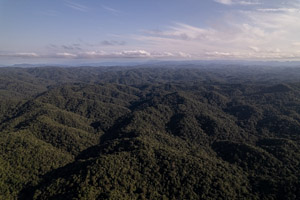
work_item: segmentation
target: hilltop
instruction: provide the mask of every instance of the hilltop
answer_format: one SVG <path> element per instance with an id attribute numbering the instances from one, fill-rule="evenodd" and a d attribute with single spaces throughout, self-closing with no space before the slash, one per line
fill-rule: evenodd
<path id="1" fill-rule="evenodd" d="M 294 67 L 223 66 L 197 65 L 167 66 L 99 67 L 70 67 L 0 68 L 0 152 L 0 199 L 170 199 L 298 199 L 300 183 L 300 68 Z"/>

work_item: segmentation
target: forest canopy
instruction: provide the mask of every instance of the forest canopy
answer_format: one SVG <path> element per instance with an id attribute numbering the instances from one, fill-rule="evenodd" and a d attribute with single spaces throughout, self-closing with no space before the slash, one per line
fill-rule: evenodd
<path id="1" fill-rule="evenodd" d="M 175 66 L 95 67 L 65 67 L 0 68 L 0 199 L 175 199 L 300 199 L 300 176 L 300 67 L 279 67 L 212 65 L 182 65 Z"/>

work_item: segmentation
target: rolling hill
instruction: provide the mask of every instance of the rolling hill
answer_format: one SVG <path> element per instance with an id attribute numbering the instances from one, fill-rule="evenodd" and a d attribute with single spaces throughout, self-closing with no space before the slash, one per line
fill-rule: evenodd
<path id="1" fill-rule="evenodd" d="M 240 199 L 299 199 L 300 175 L 300 79 L 300 69 L 295 67 L 281 67 L 197 66 L 92 67 L 61 68 L 57 67 L 25 68 L 0 68 L 0 150 L 0 199 Z"/>

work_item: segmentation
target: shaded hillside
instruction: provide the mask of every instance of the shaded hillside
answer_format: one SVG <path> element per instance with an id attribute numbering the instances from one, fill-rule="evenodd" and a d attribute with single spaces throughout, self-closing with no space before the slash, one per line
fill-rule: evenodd
<path id="1" fill-rule="evenodd" d="M 176 68 L 118 68 L 53 68 L 3 69 L 12 80 L 17 79 L 27 83 L 39 83 L 38 87 L 27 91 L 28 84 L 20 84 L 21 90 L 4 83 L 0 109 L 0 148 L 2 152 L 0 159 L 0 199 L 170 199 L 299 199 L 300 166 L 300 83 L 290 77 L 288 71 L 280 77 L 275 74 L 286 70 L 281 68 L 272 69 L 266 68 L 253 70 L 230 67 L 223 68 L 193 67 Z M 258 77 L 254 74 L 263 71 L 267 72 Z"/>

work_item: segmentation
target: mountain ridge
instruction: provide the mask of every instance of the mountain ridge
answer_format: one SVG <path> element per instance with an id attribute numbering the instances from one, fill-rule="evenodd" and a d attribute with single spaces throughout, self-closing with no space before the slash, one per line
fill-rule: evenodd
<path id="1" fill-rule="evenodd" d="M 20 85 L 19 93 L 28 95 L 10 96 L 11 102 L 3 97 L 0 112 L 0 147 L 3 153 L 0 158 L 0 174 L 3 178 L 0 184 L 0 199 L 165 199 L 283 199 L 297 199 L 300 195 L 298 191 L 300 176 L 299 166 L 300 160 L 300 109 L 300 83 L 283 73 L 282 79 L 295 81 L 272 81 L 278 70 L 266 72 L 264 81 L 255 78 L 250 82 L 243 80 L 249 73 L 248 69 L 234 72 L 231 77 L 227 75 L 236 67 L 224 71 L 189 68 L 185 69 L 171 68 L 112 68 L 108 69 L 88 68 L 70 68 L 61 70 L 56 68 L 22 69 L 16 77 L 13 72 L 6 71 L 13 79 L 21 75 L 26 82 L 38 82 L 41 89 L 35 89 L 27 92 L 27 84 Z M 15 90 L 10 87 L 2 87 L 7 91 Z M 67 78 L 59 72 L 68 73 Z"/>

